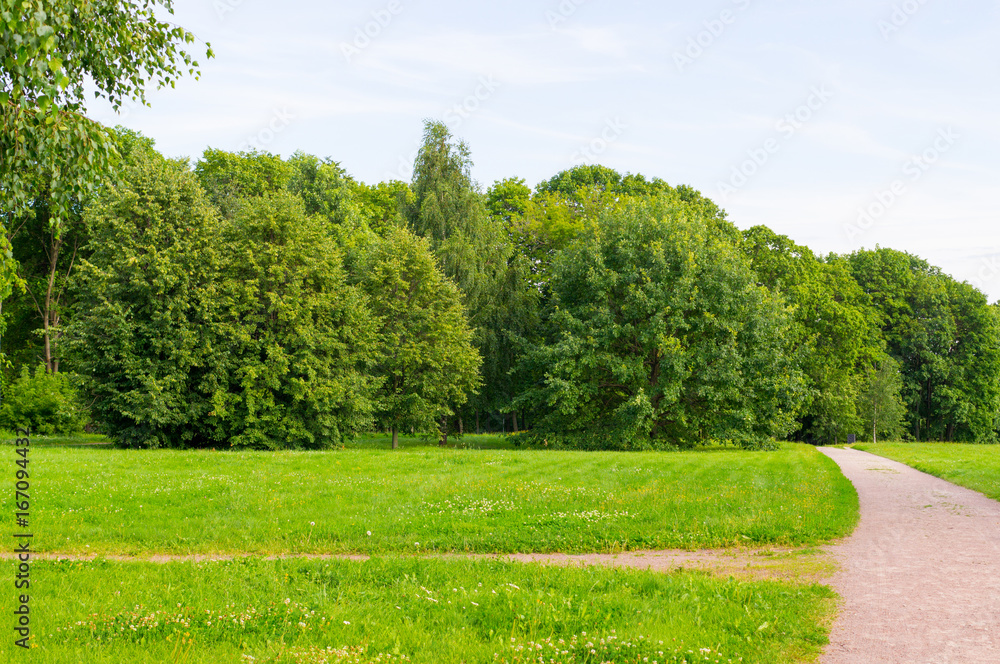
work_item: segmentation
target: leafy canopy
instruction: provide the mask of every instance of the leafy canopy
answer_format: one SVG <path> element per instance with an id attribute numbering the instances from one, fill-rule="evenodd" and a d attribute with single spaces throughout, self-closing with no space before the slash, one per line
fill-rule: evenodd
<path id="1" fill-rule="evenodd" d="M 757 279 L 737 249 L 712 232 L 697 210 L 656 199 L 607 213 L 556 258 L 552 269 L 551 295 L 546 342 L 526 356 L 540 377 L 537 386 L 525 393 L 522 399 L 545 412 L 536 435 L 572 434 L 588 446 L 636 448 L 652 444 L 691 445 L 707 440 L 730 440 L 743 446 L 759 446 L 792 430 L 792 417 L 801 398 L 801 378 L 787 351 L 788 317 L 780 300 L 755 283 Z"/>
<path id="2" fill-rule="evenodd" d="M 146 104 L 146 86 L 172 86 L 183 73 L 197 74 L 198 64 L 182 46 L 194 42 L 194 35 L 155 16 L 157 6 L 172 13 L 172 0 L 0 0 L 0 193 L 0 222 L 6 227 L 10 216 L 28 206 L 34 196 L 35 173 L 47 174 L 52 221 L 57 225 L 69 214 L 74 201 L 85 200 L 101 177 L 107 174 L 116 151 L 104 127 L 84 116 L 86 90 L 93 89 L 95 97 L 107 99 L 116 110 L 127 100 L 134 99 Z M 0 274 L 0 297 L 8 295 L 12 282 L 9 253 L 0 256 L 5 268 Z M 0 250 L 8 250 L 6 233 L 0 235 Z M 211 48 L 206 44 L 206 55 L 212 56 Z"/>
<path id="3" fill-rule="evenodd" d="M 90 230 L 89 256 L 80 266 L 76 280 L 77 314 L 67 330 L 76 368 L 87 378 L 87 387 L 93 400 L 92 415 L 99 426 L 122 444 L 129 447 L 208 446 L 219 441 L 219 421 L 213 415 L 212 394 L 226 384 L 228 355 L 216 329 L 221 307 L 216 284 L 220 265 L 218 242 L 220 219 L 184 163 L 167 161 L 151 150 L 140 148 L 128 156 L 120 185 L 106 192 L 84 215 Z"/>
<path id="4" fill-rule="evenodd" d="M 185 72 L 196 75 L 198 64 L 180 45 L 194 42 L 193 34 L 155 17 L 157 5 L 172 13 L 172 0 L 103 0 L 99 2 L 70 2 L 66 0 L 4 0 L 0 7 L 0 105 L 4 130 L 0 136 L 0 185 L 14 209 L 26 204 L 32 195 L 27 186 L 27 174 L 40 169 L 53 175 L 53 201 L 58 219 L 74 197 L 83 199 L 99 175 L 105 172 L 112 149 L 103 128 L 84 117 L 86 88 L 92 84 L 95 97 L 103 97 L 117 110 L 127 98 L 146 103 L 145 87 L 171 85 Z"/>
<path id="5" fill-rule="evenodd" d="M 392 431 L 411 426 L 423 431 L 431 429 L 440 417 L 452 415 L 479 386 L 480 355 L 472 344 L 472 332 L 463 313 L 459 291 L 437 266 L 427 241 L 404 229 L 393 228 L 372 244 L 362 261 L 358 277 L 377 323 L 379 349 L 373 372 L 383 381 L 378 396 L 378 419 Z"/>

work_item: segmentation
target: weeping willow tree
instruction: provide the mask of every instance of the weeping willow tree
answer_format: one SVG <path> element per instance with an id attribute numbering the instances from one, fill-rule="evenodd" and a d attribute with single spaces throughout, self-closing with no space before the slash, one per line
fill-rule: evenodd
<path id="1" fill-rule="evenodd" d="M 465 313 L 474 332 L 473 340 L 482 358 L 481 387 L 461 412 L 478 418 L 481 412 L 509 411 L 516 392 L 515 380 L 510 374 L 517 361 L 516 338 L 532 326 L 536 316 L 537 295 L 527 278 L 529 267 L 523 255 L 517 252 L 502 221 L 488 215 L 485 197 L 471 175 L 472 162 L 468 144 L 454 139 L 444 122 L 426 121 L 423 142 L 415 163 L 412 187 L 414 198 L 405 211 L 411 230 L 429 241 L 431 249 L 443 271 L 459 288 Z M 461 413 L 457 422 L 460 433 L 465 428 Z M 441 424 L 447 431 L 447 421 Z"/>

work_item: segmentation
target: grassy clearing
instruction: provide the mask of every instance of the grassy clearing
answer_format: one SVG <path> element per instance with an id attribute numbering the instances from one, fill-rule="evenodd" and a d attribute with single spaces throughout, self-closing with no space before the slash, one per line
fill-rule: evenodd
<path id="1" fill-rule="evenodd" d="M 335 662 L 529 662 L 544 654 L 546 662 L 685 662 L 791 662 L 815 654 L 826 640 L 826 625 L 833 609 L 832 592 L 824 587 L 722 580 L 695 573 L 654 574 L 648 572 L 546 567 L 488 560 L 451 561 L 386 558 L 365 562 L 244 559 L 232 562 L 186 563 L 36 562 L 32 569 L 33 650 L 29 661 L 49 663 L 152 663 L 329 664 Z M 12 660 L 12 639 L 0 640 L 0 661 Z M 12 593 L 0 594 L 0 611 L 10 616 Z"/>
<path id="2" fill-rule="evenodd" d="M 932 475 L 980 492 L 993 499 L 1000 500 L 1000 446 L 947 443 L 881 443 L 877 444 L 856 444 L 855 448 L 895 460 Z"/>
<path id="3" fill-rule="evenodd" d="M 812 544 L 849 534 L 858 516 L 855 490 L 830 460 L 806 445 L 787 445 L 777 452 L 594 453 L 413 448 L 394 452 L 375 449 L 284 453 L 35 448 L 31 452 L 32 525 L 38 552 L 127 554 L 172 553 L 406 553 L 446 551 L 473 552 L 609 552 L 640 549 L 695 548 L 766 544 L 789 545 Z M 13 493 L 5 493 L 1 508 L 11 513 Z"/>

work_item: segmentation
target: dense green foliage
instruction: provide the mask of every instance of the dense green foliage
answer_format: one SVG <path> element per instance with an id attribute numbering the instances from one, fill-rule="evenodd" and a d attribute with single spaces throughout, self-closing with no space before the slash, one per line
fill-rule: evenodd
<path id="1" fill-rule="evenodd" d="M 80 312 L 71 328 L 79 353 L 79 365 L 97 398 L 93 407 L 97 421 L 123 444 L 131 446 L 173 446 L 324 447 L 341 443 L 345 436 L 371 426 L 372 394 L 378 382 L 363 371 L 374 351 L 373 322 L 360 290 L 348 284 L 338 248 L 319 217 L 305 215 L 301 199 L 281 192 L 244 200 L 224 221 L 209 203 L 193 175 L 180 165 L 140 150 L 133 155 L 127 182 L 88 211 L 92 254 L 83 264 L 79 281 Z"/>
<path id="2" fill-rule="evenodd" d="M 11 235 L 24 289 L 4 302 L 5 347 L 15 364 L 4 373 L 9 384 L 24 365 L 80 374 L 95 423 L 121 444 L 133 446 L 316 448 L 342 445 L 360 431 L 419 433 L 446 441 L 449 433 L 528 430 L 518 441 L 546 446 L 616 449 L 670 448 L 719 443 L 761 449 L 784 437 L 816 443 L 842 442 L 848 436 L 994 442 L 1000 417 L 1000 318 L 981 293 L 908 254 L 882 249 L 822 257 L 761 225 L 741 232 L 718 206 L 691 188 L 597 166 L 578 166 L 531 187 L 516 177 L 495 182 L 485 193 L 472 178 L 471 150 L 441 123 L 427 122 L 411 182 L 357 183 L 337 162 L 297 152 L 287 159 L 264 152 L 230 153 L 209 148 L 193 167 L 161 158 L 147 138 L 121 129 L 112 133 L 121 159 L 111 182 L 54 230 L 46 177 L 41 174 L 31 214 L 21 214 Z"/>
<path id="3" fill-rule="evenodd" d="M 43 366 L 37 366 L 33 373 L 25 364 L 18 378 L 5 388 L 3 402 L 0 406 L 0 429 L 28 428 L 33 434 L 49 435 L 54 434 L 69 434 L 82 432 L 87 422 L 86 412 L 77 393 L 75 377 L 66 373 L 48 373 Z"/>
<path id="4" fill-rule="evenodd" d="M 799 427 L 796 435 L 803 440 L 827 442 L 846 439 L 847 433 L 859 433 L 863 428 L 858 416 L 858 378 L 882 353 L 882 344 L 877 327 L 877 314 L 866 296 L 842 264 L 821 261 L 808 249 L 759 225 L 743 233 L 743 251 L 748 255 L 759 282 L 784 299 L 789 306 L 793 318 L 788 335 L 790 353 L 797 361 L 804 375 L 806 389 L 802 406 L 798 413 Z"/>
<path id="5" fill-rule="evenodd" d="M 432 429 L 439 418 L 454 415 L 453 406 L 461 406 L 478 383 L 479 355 L 471 344 L 472 333 L 465 318 L 458 289 L 437 268 L 427 242 L 404 229 L 391 229 L 384 239 L 375 240 L 358 268 L 358 279 L 371 304 L 378 328 L 377 343 L 378 357 L 374 373 L 383 382 L 378 397 L 378 414 L 383 425 L 392 431 L 395 444 L 400 428 Z"/>
<path id="6" fill-rule="evenodd" d="M 959 283 L 915 256 L 888 249 L 879 249 L 872 251 L 859 251 L 844 259 L 861 287 L 871 298 L 878 312 L 877 320 L 889 354 L 900 364 L 903 377 L 901 394 L 906 405 L 909 434 L 916 440 L 995 442 L 1000 401 L 1000 326 L 995 310 L 988 306 L 985 296 L 969 284 Z"/>
<path id="7" fill-rule="evenodd" d="M 77 280 L 78 314 L 69 328 L 77 351 L 76 368 L 85 377 L 94 400 L 92 411 L 96 421 L 125 445 L 138 446 L 205 445 L 214 390 L 225 381 L 225 350 L 215 343 L 214 313 L 225 305 L 216 295 L 214 279 L 220 263 L 217 244 L 219 217 L 183 164 L 168 161 L 141 148 L 131 155 L 125 181 L 87 211 L 91 253 L 79 268 Z"/>
<path id="8" fill-rule="evenodd" d="M 641 448 L 651 443 L 687 446 L 706 440 L 732 440 L 746 447 L 759 447 L 790 432 L 802 382 L 786 348 L 788 318 L 779 299 L 757 284 L 755 275 L 738 249 L 711 232 L 697 209 L 677 200 L 657 199 L 654 203 L 633 205 L 623 210 L 606 213 L 554 260 L 546 342 L 527 355 L 542 375 L 539 385 L 521 397 L 546 413 L 538 423 L 536 436 L 578 434 L 591 445 L 606 448 Z"/>
<path id="9" fill-rule="evenodd" d="M 8 231 L 13 216 L 31 208 L 36 198 L 45 197 L 54 226 L 72 215 L 76 204 L 87 197 L 110 168 L 117 153 L 106 129 L 84 115 L 86 97 L 106 98 L 116 110 L 127 100 L 145 101 L 145 87 L 171 85 L 184 73 L 196 74 L 198 64 L 182 46 L 194 42 L 194 35 L 158 16 L 163 10 L 172 14 L 172 0 L 105 0 L 101 2 L 70 2 L 66 0 L 1 0 L 0 7 L 0 190 L 4 194 L 0 202 L 0 300 L 11 293 L 15 263 L 10 259 Z"/>
<path id="10" fill-rule="evenodd" d="M 217 346 L 225 350 L 229 385 L 213 394 L 211 417 L 218 418 L 226 430 L 219 440 L 235 446 L 259 448 L 326 447 L 342 443 L 345 437 L 371 427 L 372 393 L 378 382 L 367 370 L 376 352 L 375 322 L 359 289 L 348 284 L 339 249 L 320 218 L 305 214 L 301 200 L 284 194 L 248 200 L 218 238 L 222 247 L 222 269 L 216 293 L 227 309 L 221 315 Z"/>

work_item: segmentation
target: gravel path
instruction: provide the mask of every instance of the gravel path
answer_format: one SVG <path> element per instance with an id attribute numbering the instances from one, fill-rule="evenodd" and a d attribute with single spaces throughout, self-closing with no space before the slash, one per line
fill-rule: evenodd
<path id="1" fill-rule="evenodd" d="M 832 550 L 842 566 L 831 582 L 844 601 L 820 664 L 1000 664 L 1000 502 L 886 459 L 853 449 L 825 449 L 821 451 L 837 462 L 856 488 L 860 499 L 861 523 L 854 534 Z"/>

